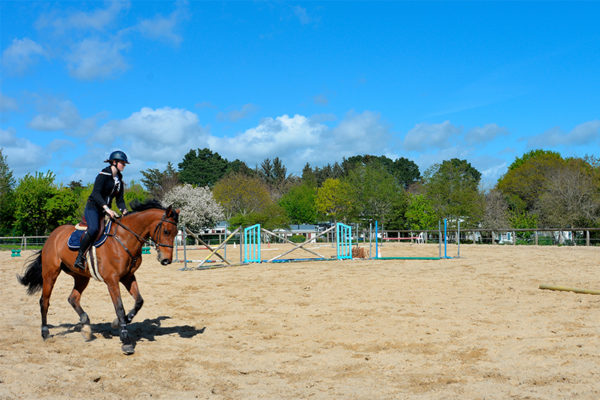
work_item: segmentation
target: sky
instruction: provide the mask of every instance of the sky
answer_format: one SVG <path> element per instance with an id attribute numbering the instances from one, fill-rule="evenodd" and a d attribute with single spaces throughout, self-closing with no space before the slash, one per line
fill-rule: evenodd
<path id="1" fill-rule="evenodd" d="M 0 147 L 15 177 L 52 170 L 58 183 L 92 182 L 111 150 L 125 150 L 131 163 L 125 170 L 125 180 L 140 180 L 142 170 L 165 167 L 169 161 L 176 167 L 190 150 L 208 148 L 231 161 L 239 158 L 253 168 L 267 158 L 279 157 L 291 174 L 300 175 L 305 164 L 324 166 L 354 155 L 371 154 L 413 160 L 423 172 L 437 163 L 454 158 L 465 159 L 482 173 L 482 187 L 491 188 L 516 158 L 533 149 L 555 150 L 565 157 L 600 156 L 600 2 L 441 1 L 437 2 L 285 1 L 0 1 Z"/>

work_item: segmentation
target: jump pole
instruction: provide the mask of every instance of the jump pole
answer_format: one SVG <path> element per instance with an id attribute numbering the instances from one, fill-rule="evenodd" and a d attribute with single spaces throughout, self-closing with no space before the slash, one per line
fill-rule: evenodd
<path id="1" fill-rule="evenodd" d="M 370 223 L 369 226 L 369 245 L 370 243 L 369 250 L 369 258 L 372 258 L 372 223 Z"/>
<path id="2" fill-rule="evenodd" d="M 439 246 L 439 258 L 441 258 L 441 248 L 442 238 L 441 225 L 441 221 L 438 221 L 438 236 L 439 236 L 438 240 Z"/>
<path id="3" fill-rule="evenodd" d="M 284 237 L 280 237 L 274 233 L 263 228 L 261 230 L 275 237 L 277 237 L 295 246 L 292 249 L 287 251 L 272 258 L 266 261 L 268 262 L 272 262 L 281 257 L 288 254 L 297 249 L 301 248 L 306 251 L 311 253 L 321 258 L 325 258 L 325 257 L 309 249 L 302 247 L 305 245 L 313 241 L 316 241 L 317 238 L 329 232 L 335 228 L 332 227 L 318 234 L 314 237 L 306 240 L 302 243 L 299 244 L 292 242 Z"/>
<path id="4" fill-rule="evenodd" d="M 444 218 L 444 258 L 448 258 L 447 253 L 447 220 L 448 219 Z"/>
<path id="5" fill-rule="evenodd" d="M 568 291 L 583 294 L 600 295 L 600 291 L 598 290 L 592 290 L 576 288 L 572 288 L 560 286 L 556 286 L 550 285 L 540 284 L 538 289 L 542 289 L 558 291 Z"/>
<path id="6" fill-rule="evenodd" d="M 236 234 L 237 234 L 240 228 L 238 228 L 227 237 L 221 245 L 214 249 L 198 266 L 199 267 L 200 267 L 206 262 L 215 254 L 221 258 L 226 264 L 231 265 L 226 259 L 226 258 L 220 256 L 217 252 L 219 250 L 225 246 L 226 246 L 227 242 Z"/>
<path id="7" fill-rule="evenodd" d="M 185 228 L 186 232 L 192 236 L 203 245 L 210 251 L 212 251 L 211 255 L 216 254 L 220 259 L 226 263 L 226 264 L 231 265 L 226 259 L 214 250 L 214 252 L 212 247 L 206 243 L 197 235 L 187 228 Z M 223 244 L 218 248 L 220 249 L 223 245 Z M 203 264 L 206 260 L 202 262 Z M 184 267 L 184 271 L 185 269 L 187 267 Z M 189 262 L 193 262 L 195 261 L 191 261 Z M 185 251 L 185 246 L 184 249 Z"/>
<path id="8" fill-rule="evenodd" d="M 460 258 L 460 219 L 458 219 L 457 232 L 457 246 L 458 244 L 457 257 L 455 258 Z"/>
<path id="9" fill-rule="evenodd" d="M 379 257 L 378 242 L 378 222 L 376 219 L 375 224 L 375 257 L 373 258 L 377 258 Z"/>

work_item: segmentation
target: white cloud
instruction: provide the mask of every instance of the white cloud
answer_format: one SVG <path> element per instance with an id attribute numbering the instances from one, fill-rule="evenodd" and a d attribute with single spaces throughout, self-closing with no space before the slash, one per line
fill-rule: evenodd
<path id="1" fill-rule="evenodd" d="M 27 69 L 38 61 L 39 57 L 47 55 L 46 53 L 40 44 L 28 38 L 24 38 L 22 39 L 13 39 L 12 44 L 2 53 L 2 64 L 10 73 L 19 74 L 24 73 Z"/>
<path id="2" fill-rule="evenodd" d="M 220 111 L 217 115 L 217 119 L 221 121 L 228 121 L 235 122 L 245 118 L 249 115 L 255 112 L 259 108 L 255 105 L 250 103 L 245 105 L 239 110 L 235 110 L 225 113 Z"/>
<path id="3" fill-rule="evenodd" d="M 553 128 L 539 135 L 529 138 L 527 141 L 528 146 L 532 148 L 539 147 L 544 148 L 558 146 L 583 146 L 592 144 L 600 140 L 600 120 L 592 120 L 576 126 L 574 129 L 567 133 L 558 127 Z"/>
<path id="4" fill-rule="evenodd" d="M 466 143 L 470 145 L 478 144 L 488 142 L 499 136 L 507 135 L 508 133 L 507 129 L 499 126 L 496 124 L 487 124 L 482 127 L 476 127 L 472 129 L 466 134 L 465 139 Z"/>
<path id="5" fill-rule="evenodd" d="M 1 93 L 0 94 L 0 112 L 4 112 L 15 111 L 18 109 L 18 105 L 16 100 Z"/>
<path id="6" fill-rule="evenodd" d="M 28 124 L 29 128 L 41 131 L 62 131 L 73 136 L 82 136 L 90 134 L 95 130 L 96 122 L 94 118 L 84 119 L 80 116 L 79 112 L 75 106 L 71 101 L 52 98 L 44 98 L 39 100 L 38 108 L 39 114 L 34 117 Z"/>
<path id="7" fill-rule="evenodd" d="M 33 143 L 29 140 L 24 138 L 18 137 L 13 129 L 9 128 L 8 130 L 0 129 L 0 146 L 3 150 L 3 154 L 6 158 L 9 168 L 14 171 L 15 177 L 23 176 L 28 173 L 32 173 L 36 171 L 41 167 L 49 162 L 51 153 L 40 146 Z"/>
<path id="8" fill-rule="evenodd" d="M 88 80 L 99 78 L 109 78 L 125 70 L 129 67 L 120 52 L 129 48 L 129 44 L 123 42 L 117 38 L 107 40 L 93 39 L 86 39 L 76 44 L 69 55 L 67 55 L 68 68 L 71 75 L 79 79 Z"/>
<path id="9" fill-rule="evenodd" d="M 302 25 L 306 25 L 310 24 L 319 20 L 319 18 L 313 16 L 308 13 L 306 8 L 299 6 L 294 6 L 293 9 L 294 14 L 298 19 Z"/>
<path id="10" fill-rule="evenodd" d="M 314 166 L 323 165 L 357 153 L 384 154 L 390 135 L 388 128 L 381 121 L 379 114 L 367 111 L 359 114 L 351 112 L 334 128 L 330 128 L 320 122 L 319 118 L 310 118 L 300 115 L 289 116 L 285 115 L 274 118 L 265 118 L 257 127 L 249 129 L 237 136 L 230 138 L 210 137 L 210 148 L 229 159 L 239 159 L 244 161 L 251 167 L 258 164 L 264 159 L 278 157 L 282 159 L 289 172 L 298 174 L 307 162 Z"/>
<path id="11" fill-rule="evenodd" d="M 72 128 L 81 120 L 77 109 L 70 101 L 57 101 L 52 104 L 47 104 L 46 110 L 40 114 L 36 115 L 29 123 L 28 126 L 32 129 L 44 131 L 57 131 Z"/>
<path id="12" fill-rule="evenodd" d="M 381 121 L 381 117 L 379 113 L 368 111 L 358 114 L 354 112 L 349 112 L 342 121 L 340 121 L 339 125 L 333 128 L 331 134 L 327 136 L 328 149 L 336 154 L 337 158 L 346 157 L 358 154 L 381 154 L 386 151 L 391 138 L 389 128 Z"/>
<path id="13" fill-rule="evenodd" d="M 145 107 L 134 113 L 128 119 L 111 121 L 101 127 L 94 140 L 109 145 L 122 145 L 131 158 L 150 163 L 156 162 L 161 163 L 182 159 L 185 154 L 192 148 L 207 147 L 207 131 L 199 125 L 198 115 L 187 110 L 167 107 L 155 109 Z"/>
<path id="14" fill-rule="evenodd" d="M 187 17 L 187 13 L 184 2 L 178 2 L 177 7 L 169 16 L 157 15 L 153 18 L 144 20 L 139 23 L 135 28 L 143 35 L 152 39 L 179 45 L 183 40 L 180 34 L 176 33 L 177 26 L 181 20 Z"/>
<path id="15" fill-rule="evenodd" d="M 301 158 L 310 157 L 314 150 L 319 148 L 323 133 L 327 130 L 326 126 L 314 122 L 305 116 L 297 115 L 291 117 L 285 115 L 274 118 L 265 118 L 257 127 L 249 129 L 237 136 L 230 138 L 224 138 L 210 137 L 210 148 L 230 159 L 238 158 L 245 161 L 251 166 L 260 162 L 266 158 L 280 157 L 286 164 L 290 171 L 295 169 L 295 163 Z"/>
<path id="16" fill-rule="evenodd" d="M 421 151 L 429 149 L 443 149 L 451 146 L 451 139 L 452 137 L 461 133 L 462 129 L 453 125 L 448 120 L 440 124 L 432 124 L 424 123 L 418 124 L 406 134 L 403 144 L 403 147 L 407 150 Z"/>
<path id="17" fill-rule="evenodd" d="M 314 103 L 320 105 L 327 105 L 329 102 L 327 97 L 323 94 L 319 94 L 313 97 L 313 99 Z"/>
<path id="18" fill-rule="evenodd" d="M 122 11 L 129 8 L 129 1 L 111 1 L 106 3 L 107 7 L 94 10 L 89 12 L 79 11 L 71 13 L 65 16 L 58 16 L 56 12 L 41 16 L 35 24 L 39 29 L 48 28 L 52 28 L 57 34 L 63 34 L 67 31 L 72 30 L 92 30 L 101 31 L 107 29 L 116 19 Z"/>

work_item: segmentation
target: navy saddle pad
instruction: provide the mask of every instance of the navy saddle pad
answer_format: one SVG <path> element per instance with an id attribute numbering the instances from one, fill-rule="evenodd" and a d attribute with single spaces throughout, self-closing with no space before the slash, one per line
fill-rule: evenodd
<path id="1" fill-rule="evenodd" d="M 85 232 L 85 230 L 80 230 L 76 229 L 69 237 L 68 242 L 68 247 L 73 250 L 79 249 L 80 247 L 81 238 Z M 112 225 L 112 221 L 109 221 L 106 225 L 104 231 L 98 240 L 94 244 L 95 247 L 99 247 L 107 240 L 107 235 L 110 231 Z"/>

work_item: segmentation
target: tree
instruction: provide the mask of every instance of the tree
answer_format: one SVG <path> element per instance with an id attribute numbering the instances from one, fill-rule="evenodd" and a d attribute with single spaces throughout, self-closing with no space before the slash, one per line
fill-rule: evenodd
<path id="1" fill-rule="evenodd" d="M 144 178 L 140 179 L 152 197 L 159 199 L 162 199 L 164 195 L 176 186 L 180 184 L 179 177 L 179 173 L 174 168 L 170 161 L 168 163 L 165 170 L 161 171 L 158 169 L 149 169 L 141 172 Z"/>
<path id="2" fill-rule="evenodd" d="M 149 197 L 148 194 L 141 185 L 133 180 L 127 185 L 125 185 L 124 200 L 128 205 L 135 200 L 139 202 L 143 202 Z M 117 212 L 117 206 L 113 201 L 113 207 Z"/>
<path id="3" fill-rule="evenodd" d="M 227 175 L 235 173 L 240 173 L 249 176 L 253 176 L 257 173 L 256 172 L 247 166 L 247 164 L 237 159 L 229 163 L 225 174 L 226 175 Z"/>
<path id="4" fill-rule="evenodd" d="M 496 229 L 505 229 L 510 226 L 509 217 L 510 217 L 508 203 L 505 198 L 503 193 L 496 189 L 492 189 L 485 196 L 485 208 L 482 222 L 483 228 Z"/>
<path id="5" fill-rule="evenodd" d="M 232 226 L 249 226 L 259 224 L 264 228 L 270 230 L 286 227 L 289 225 L 289 220 L 284 209 L 276 203 L 271 202 L 262 209 L 261 211 L 244 214 L 239 213 L 231 217 L 228 222 Z"/>
<path id="6" fill-rule="evenodd" d="M 561 165 L 564 161 L 559 153 L 541 150 L 533 150 L 516 159 L 510 166 L 506 174 L 500 178 L 496 186 L 506 197 L 509 203 L 511 210 L 519 214 L 523 212 L 532 213 L 535 209 L 535 204 L 545 187 L 548 177 L 548 173 Z"/>
<path id="7" fill-rule="evenodd" d="M 270 196 L 268 189 L 263 181 L 257 177 L 251 177 L 241 173 L 235 173 L 225 177 L 218 182 L 213 189 L 214 196 L 224 209 L 226 218 L 230 218 L 237 214 L 247 215 L 253 213 L 260 213 L 272 202 Z"/>
<path id="8" fill-rule="evenodd" d="M 15 192 L 14 203 L 15 201 L 15 226 L 20 233 L 28 235 L 41 235 L 47 233 L 49 229 L 49 219 L 48 219 L 46 203 L 50 199 L 58 192 L 54 184 L 54 174 L 49 171 L 46 174 L 38 173 L 34 175 L 27 174 L 20 180 Z"/>
<path id="9" fill-rule="evenodd" d="M 198 186 L 207 186 L 211 187 L 226 174 L 229 164 L 227 160 L 221 157 L 218 153 L 214 153 L 208 148 L 191 150 L 184 156 L 183 161 L 178 164 L 179 170 L 179 176 L 182 183 L 186 183 Z"/>
<path id="10" fill-rule="evenodd" d="M 481 174 L 465 160 L 451 159 L 435 165 L 426 172 L 425 183 L 425 193 L 439 218 L 446 218 L 456 221 L 460 218 L 470 225 L 474 225 L 481 219 L 483 212 L 483 200 L 478 188 Z"/>
<path id="11" fill-rule="evenodd" d="M 309 163 L 307 162 L 304 167 L 302 171 L 302 174 L 301 179 L 302 183 L 315 188 L 318 186 L 317 182 L 317 178 L 312 168 L 311 168 Z"/>
<path id="12" fill-rule="evenodd" d="M 385 168 L 374 163 L 356 167 L 349 171 L 348 175 L 344 180 L 348 188 L 351 202 L 351 215 L 354 220 L 371 221 L 379 221 L 386 224 L 391 220 L 395 209 L 399 211 L 397 215 L 403 216 L 406 203 L 406 196 L 403 190 L 398 184 L 396 180 Z M 396 225 L 402 224 L 403 221 L 394 218 Z"/>
<path id="13" fill-rule="evenodd" d="M 277 157 L 271 161 L 268 157 L 263 161 L 257 171 L 258 175 L 266 184 L 271 194 L 272 200 L 278 200 L 286 190 L 286 188 L 291 181 L 287 174 L 287 169 L 279 158 Z"/>
<path id="14" fill-rule="evenodd" d="M 342 165 L 345 175 L 347 175 L 355 168 L 363 166 L 370 166 L 376 168 L 383 169 L 393 176 L 397 181 L 397 183 L 406 189 L 412 184 L 420 180 L 421 178 L 418 166 L 414 162 L 402 157 L 398 159 L 393 160 L 385 156 L 365 155 L 361 155 L 359 156 L 354 156 L 343 160 Z"/>
<path id="15" fill-rule="evenodd" d="M 414 162 L 403 157 L 395 160 L 394 165 L 393 174 L 401 185 L 406 189 L 407 189 L 412 185 L 420 181 L 421 180 L 421 176 L 419 168 Z"/>
<path id="16" fill-rule="evenodd" d="M 5 234 L 9 233 L 14 222 L 14 189 L 15 181 L 13 177 L 13 174 L 8 165 L 6 158 L 3 154 L 3 149 L 0 147 L 0 234 Z"/>
<path id="17" fill-rule="evenodd" d="M 173 188 L 164 195 L 163 202 L 165 206 L 171 205 L 175 208 L 181 209 L 180 214 L 180 222 L 193 231 L 198 231 L 205 228 L 211 228 L 224 218 L 223 209 L 216 201 L 208 187 L 194 187 L 189 184 L 184 184 Z"/>
<path id="18" fill-rule="evenodd" d="M 313 170 L 307 162 L 303 170 L 303 180 L 306 178 L 312 181 L 314 178 L 314 183 L 316 187 L 322 186 L 325 181 L 330 178 L 337 179 L 341 179 L 344 175 L 344 171 L 341 165 L 336 162 L 333 166 L 329 164 L 321 168 L 317 167 L 316 166 Z"/>
<path id="19" fill-rule="evenodd" d="M 542 224 L 549 227 L 571 228 L 576 227 L 592 226 L 597 223 L 600 212 L 600 188 L 594 180 L 594 168 L 582 159 L 569 159 L 546 174 L 545 184 L 539 198 L 537 199 L 535 207 L 537 213 L 540 217 Z"/>
<path id="20" fill-rule="evenodd" d="M 258 177 L 254 176 L 248 176 L 242 173 L 235 173 L 226 176 L 217 183 L 213 189 L 213 193 L 216 199 L 224 208 L 226 217 L 231 225 L 251 225 L 259 223 L 267 229 L 286 226 L 289 222 L 284 209 L 272 201 L 267 185 Z"/>
<path id="21" fill-rule="evenodd" d="M 343 219 L 348 216 L 351 210 L 350 189 L 347 184 L 339 179 L 329 178 L 323 182 L 323 185 L 317 189 L 316 204 L 317 211 L 328 217 L 335 222 Z"/>
<path id="22" fill-rule="evenodd" d="M 409 229 L 416 231 L 428 230 L 437 228 L 439 219 L 432 205 L 425 195 L 419 194 L 409 196 L 407 208 L 405 214 L 407 224 Z"/>
<path id="23" fill-rule="evenodd" d="M 47 199 L 43 207 L 45 213 L 48 226 L 48 229 L 51 230 L 63 224 L 75 224 L 79 222 L 78 207 L 79 198 L 77 193 L 68 187 L 63 187 L 58 189 L 53 196 Z"/>
<path id="24" fill-rule="evenodd" d="M 315 206 L 316 190 L 314 187 L 309 184 L 303 184 L 292 187 L 286 194 L 284 194 L 279 201 L 279 205 L 284 209 L 292 224 L 313 223 L 317 221 L 317 211 Z"/>

